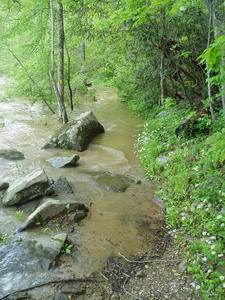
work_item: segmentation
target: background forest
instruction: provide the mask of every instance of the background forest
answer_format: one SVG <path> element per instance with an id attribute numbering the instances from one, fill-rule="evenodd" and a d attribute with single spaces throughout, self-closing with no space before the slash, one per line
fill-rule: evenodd
<path id="1" fill-rule="evenodd" d="M 57 111 L 56 104 L 58 99 L 51 79 L 52 61 L 52 49 L 56 65 L 60 65 L 60 51 L 64 50 L 64 79 L 58 78 L 58 89 L 61 81 L 66 93 L 61 99 L 69 110 L 80 103 L 84 94 L 94 100 L 95 94 L 95 87 L 99 85 L 109 85 L 116 88 L 121 98 L 131 110 L 145 119 L 145 123 L 138 137 L 138 154 L 148 177 L 158 182 L 160 187 L 158 193 L 166 204 L 168 227 L 173 230 L 177 243 L 186 249 L 187 270 L 192 273 L 196 280 L 192 285 L 207 299 L 223 299 L 225 284 L 224 277 L 225 201 L 225 130 L 224 125 L 225 113 L 225 8 L 223 0 L 102 0 L 66 0 L 60 1 L 0 0 L 0 21 L 1 25 L 0 38 L 0 73 L 12 78 L 14 83 L 9 92 L 13 96 L 22 96 L 35 101 L 40 100 L 52 110 Z M 60 34 L 58 9 L 60 5 L 63 15 L 63 40 Z M 56 40 L 52 40 L 53 30 Z"/>

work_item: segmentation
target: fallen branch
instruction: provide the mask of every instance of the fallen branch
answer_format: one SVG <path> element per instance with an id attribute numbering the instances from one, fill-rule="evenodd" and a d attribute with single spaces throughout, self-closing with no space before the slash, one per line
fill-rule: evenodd
<path id="1" fill-rule="evenodd" d="M 156 259 L 148 260 L 130 260 L 124 256 L 124 255 L 119 252 L 118 255 L 119 257 L 123 258 L 126 262 L 131 263 L 145 263 L 160 262 L 173 262 L 180 261 L 180 259 L 166 260 L 154 260 Z"/>
<path id="2" fill-rule="evenodd" d="M 44 96 L 40 88 L 37 83 L 31 76 L 22 62 L 12 50 L 6 45 L 6 46 L 8 50 L 16 60 L 22 68 L 26 74 L 27 76 L 34 85 L 38 88 L 38 92 L 43 101 L 52 113 L 55 114 L 55 112 L 48 102 L 44 99 Z"/>

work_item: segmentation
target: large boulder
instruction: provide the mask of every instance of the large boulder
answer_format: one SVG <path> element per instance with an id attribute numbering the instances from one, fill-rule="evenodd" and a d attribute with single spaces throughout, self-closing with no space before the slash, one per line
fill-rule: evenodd
<path id="1" fill-rule="evenodd" d="M 51 158 L 47 160 L 50 164 L 52 167 L 57 168 L 61 168 L 72 167 L 76 166 L 77 161 L 80 159 L 80 156 L 76 154 L 75 155 L 68 157 L 62 157 L 60 156 Z"/>
<path id="2" fill-rule="evenodd" d="M 88 209 L 83 203 L 78 202 L 71 200 L 66 200 L 55 198 L 44 198 L 37 209 L 28 217 L 24 224 L 22 224 L 18 230 L 20 232 L 31 226 L 35 225 L 36 223 L 40 224 L 60 215 L 64 213 L 79 212 L 83 212 L 86 214 L 83 214 L 83 218 L 87 215 Z"/>
<path id="3" fill-rule="evenodd" d="M 50 140 L 44 147 L 44 149 L 53 148 L 71 149 L 75 150 L 82 151 L 86 150 L 89 144 L 97 134 L 104 133 L 104 128 L 98 121 L 92 112 L 88 110 L 88 112 L 83 113 L 74 120 L 69 122 L 57 130 L 53 136 Z"/>
<path id="4" fill-rule="evenodd" d="M 2 149 L 4 150 L 0 150 L 0 158 L 3 158 L 9 160 L 23 160 L 25 158 L 23 153 L 15 149 Z"/>
<path id="5" fill-rule="evenodd" d="M 33 171 L 25 176 L 25 177 L 17 179 L 8 189 L 4 196 L 2 200 L 3 205 L 6 206 L 18 205 L 46 195 L 48 192 L 50 188 L 50 183 L 48 178 L 45 172 L 42 168 L 38 168 Z"/>

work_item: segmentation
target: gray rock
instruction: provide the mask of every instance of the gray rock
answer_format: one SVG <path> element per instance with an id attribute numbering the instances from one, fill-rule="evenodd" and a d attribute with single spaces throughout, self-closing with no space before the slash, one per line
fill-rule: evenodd
<path id="1" fill-rule="evenodd" d="M 41 197 L 47 193 L 45 192 L 49 189 L 50 185 L 48 178 L 45 172 L 42 168 L 38 168 L 25 176 L 25 177 L 17 179 L 8 189 L 2 200 L 3 205 L 7 206 L 18 205 L 32 200 Z"/>
<path id="2" fill-rule="evenodd" d="M 85 294 L 86 291 L 85 284 L 81 282 L 72 282 L 74 283 L 69 283 L 64 285 L 62 288 L 61 293 L 62 293 L 66 295 L 80 295 Z"/>
<path id="3" fill-rule="evenodd" d="M 76 212 L 75 213 L 70 215 L 69 218 L 69 222 L 71 225 L 75 223 L 79 223 L 80 221 L 86 217 L 88 212 L 85 210 L 81 210 Z"/>
<path id="4" fill-rule="evenodd" d="M 31 201 L 21 204 L 23 205 L 21 205 L 17 206 L 17 209 L 21 211 L 22 211 L 27 214 L 31 214 L 39 205 L 42 200 L 40 199 L 36 199 Z"/>
<path id="5" fill-rule="evenodd" d="M 89 144 L 95 136 L 101 133 L 104 133 L 104 128 L 98 121 L 92 112 L 88 110 L 88 112 L 83 113 L 78 117 L 76 119 L 69 122 L 59 129 L 56 132 L 50 140 L 44 147 L 44 149 L 52 148 L 75 149 L 73 150 L 83 151 L 87 148 Z"/>
<path id="6" fill-rule="evenodd" d="M 23 153 L 15 149 L 4 149 L 6 150 L 2 149 L 4 150 L 0 150 L 0 158 L 3 158 L 9 160 L 23 160 L 25 158 Z"/>
<path id="7" fill-rule="evenodd" d="M 40 234 L 38 235 L 25 232 L 20 237 L 16 237 L 3 246 L 0 243 L 0 297 L 1 299 L 8 294 L 28 288 L 32 287 L 33 285 L 51 280 L 51 273 L 49 270 L 59 253 L 67 237 L 67 234 L 63 232 L 52 236 L 45 234 Z M 39 297 L 34 299 L 40 299 Z"/>
<path id="8" fill-rule="evenodd" d="M 47 221 L 63 213 L 70 212 L 78 211 L 82 210 L 87 212 L 88 210 L 86 206 L 82 203 L 71 200 L 64 200 L 56 198 L 44 198 L 37 209 L 30 215 L 22 226 L 19 227 L 18 231 L 20 232 L 26 229 L 27 228 L 32 226 L 38 223 L 42 224 L 45 221 Z"/>
<path id="9" fill-rule="evenodd" d="M 187 265 L 187 260 L 185 260 L 181 261 L 181 263 L 179 265 L 179 270 L 182 274 L 183 273 L 186 271 Z"/>
<path id="10" fill-rule="evenodd" d="M 110 173 L 102 172 L 89 172 L 88 174 L 92 175 L 91 182 L 99 187 L 104 189 L 108 191 L 115 192 L 125 192 L 128 187 L 134 182 L 133 180 L 125 176 L 121 175 L 115 175 Z"/>
<path id="11" fill-rule="evenodd" d="M 8 189 L 9 185 L 9 183 L 5 182 L 1 183 L 0 184 L 0 191 L 4 191 L 4 190 Z"/>
<path id="12" fill-rule="evenodd" d="M 57 178 L 53 185 L 53 189 L 56 194 L 73 194 L 73 191 L 71 186 L 67 180 L 66 177 L 62 176 L 58 177 L 60 178 Z"/>
<path id="13" fill-rule="evenodd" d="M 152 201 L 154 203 L 164 211 L 166 208 L 165 203 L 161 200 L 160 199 L 157 195 L 154 195 Z"/>
<path id="14" fill-rule="evenodd" d="M 48 160 L 47 160 L 51 165 L 52 167 L 57 168 L 74 167 L 79 159 L 80 159 L 79 155 L 76 154 L 70 157 L 54 157 Z"/>

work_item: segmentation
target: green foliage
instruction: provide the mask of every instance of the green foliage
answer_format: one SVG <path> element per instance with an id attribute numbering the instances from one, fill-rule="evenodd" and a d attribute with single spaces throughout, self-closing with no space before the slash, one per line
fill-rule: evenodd
<path id="1" fill-rule="evenodd" d="M 15 215 L 16 219 L 20 220 L 21 219 L 23 215 L 23 211 L 19 210 L 15 212 Z"/>
<path id="2" fill-rule="evenodd" d="M 224 258 L 225 252 L 224 248 L 225 236 L 225 184 L 224 180 L 225 172 L 225 132 L 224 123 L 218 121 L 221 127 L 217 129 L 216 125 L 208 124 L 208 116 L 203 116 L 199 126 L 209 126 L 212 133 L 209 137 L 199 135 L 194 139 L 190 140 L 175 137 L 175 130 L 183 118 L 187 117 L 191 113 L 187 110 L 170 108 L 159 115 L 155 113 L 151 114 L 145 124 L 138 140 L 139 146 L 139 155 L 143 166 L 149 178 L 153 180 L 163 182 L 163 184 L 158 192 L 159 196 L 165 201 L 167 214 L 167 223 L 172 233 L 186 250 L 186 256 L 188 267 L 188 271 L 192 273 L 195 279 L 193 283 L 194 288 L 203 295 L 204 299 L 223 299 L 225 285 L 224 276 Z M 169 158 L 165 163 L 159 163 L 158 158 L 165 156 Z"/>
<path id="3" fill-rule="evenodd" d="M 76 75 L 72 80 L 72 84 L 78 94 L 86 94 L 87 92 L 87 88 L 84 83 L 85 77 L 84 75 L 80 74 Z"/>
<path id="4" fill-rule="evenodd" d="M 0 242 L 4 245 L 6 245 L 8 240 L 8 234 L 4 233 L 2 234 L 1 234 L 0 238 Z"/>
<path id="5" fill-rule="evenodd" d="M 61 253 L 65 253 L 70 255 L 73 247 L 73 244 L 71 242 L 67 241 L 66 241 L 63 246 L 61 250 Z"/>

